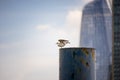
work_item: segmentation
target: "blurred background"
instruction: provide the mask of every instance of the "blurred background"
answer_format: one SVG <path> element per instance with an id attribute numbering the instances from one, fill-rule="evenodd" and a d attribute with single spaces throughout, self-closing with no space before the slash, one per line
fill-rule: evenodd
<path id="1" fill-rule="evenodd" d="M 93 0 L 0 0 L 0 80 L 58 80 L 59 78 L 59 49 L 56 44 L 57 40 L 61 38 L 66 39 L 67 39 L 72 43 L 66 47 L 70 47 L 72 46 L 77 47 L 79 44 L 80 26 L 82 11 L 84 5 Z"/>

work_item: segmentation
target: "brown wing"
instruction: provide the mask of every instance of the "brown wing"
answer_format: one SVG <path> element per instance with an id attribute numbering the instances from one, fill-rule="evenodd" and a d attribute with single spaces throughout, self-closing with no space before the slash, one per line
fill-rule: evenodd
<path id="1" fill-rule="evenodd" d="M 69 40 L 60 39 L 57 41 L 62 42 L 67 41 Z"/>

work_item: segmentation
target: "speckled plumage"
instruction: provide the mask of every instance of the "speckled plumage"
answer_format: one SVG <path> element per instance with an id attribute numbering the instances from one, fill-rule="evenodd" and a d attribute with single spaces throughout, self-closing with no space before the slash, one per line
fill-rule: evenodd
<path id="1" fill-rule="evenodd" d="M 65 45 L 69 43 L 69 44 L 71 43 L 67 40 L 61 39 L 60 38 L 56 44 L 57 44 L 59 48 L 60 46 L 61 48 L 65 46 Z"/>

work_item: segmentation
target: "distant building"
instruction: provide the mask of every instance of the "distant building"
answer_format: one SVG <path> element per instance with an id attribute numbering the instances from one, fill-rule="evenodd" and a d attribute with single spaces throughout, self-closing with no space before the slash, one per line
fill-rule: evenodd
<path id="1" fill-rule="evenodd" d="M 111 11 L 112 11 L 112 0 L 106 0 Z"/>
<path id="2" fill-rule="evenodd" d="M 120 80 L 120 1 L 118 0 L 113 0 L 113 10 L 112 8 L 113 12 L 113 80 Z"/>
<path id="3" fill-rule="evenodd" d="M 91 47 L 95 48 L 96 52 L 96 80 L 110 80 L 111 71 L 110 67 L 112 63 L 110 59 L 113 59 L 111 58 L 112 56 L 112 16 L 109 8 L 108 7 L 106 0 L 95 0 L 91 2 L 86 5 L 83 10 L 81 26 L 80 41 L 80 47 Z"/>
<path id="4" fill-rule="evenodd" d="M 60 54 L 60 61 L 59 59 L 60 63 L 59 61 L 60 66 L 59 69 L 60 67 L 59 80 L 95 80 L 95 69 L 94 71 L 95 67 L 95 50 L 92 48 L 61 48 L 60 51 L 59 56 Z"/>

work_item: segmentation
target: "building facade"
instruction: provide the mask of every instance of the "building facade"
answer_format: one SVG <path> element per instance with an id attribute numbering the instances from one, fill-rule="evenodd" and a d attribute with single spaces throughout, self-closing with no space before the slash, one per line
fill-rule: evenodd
<path id="1" fill-rule="evenodd" d="M 60 51 L 60 55 L 59 53 L 60 57 L 59 57 L 60 59 L 59 61 L 60 67 L 59 80 L 95 80 L 95 69 L 94 71 L 95 67 L 95 50 L 92 48 L 61 48 Z"/>
<path id="2" fill-rule="evenodd" d="M 118 0 L 113 0 L 113 10 L 112 8 L 113 12 L 113 80 L 120 80 L 120 1 Z"/>
<path id="3" fill-rule="evenodd" d="M 96 52 L 96 80 L 110 80 L 111 71 L 109 70 L 111 70 L 111 66 L 112 62 L 111 63 L 112 51 L 112 24 L 111 26 L 112 22 L 112 16 L 109 8 L 108 7 L 106 0 L 95 0 L 89 3 L 84 7 L 82 17 L 81 24 L 80 43 L 80 47 L 91 47 L 95 48 Z"/>

